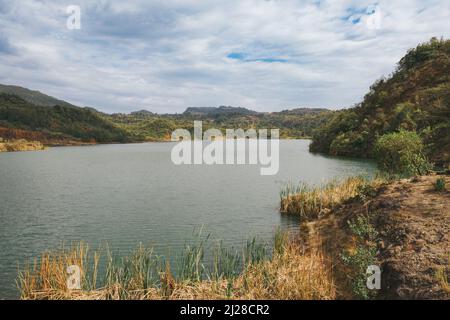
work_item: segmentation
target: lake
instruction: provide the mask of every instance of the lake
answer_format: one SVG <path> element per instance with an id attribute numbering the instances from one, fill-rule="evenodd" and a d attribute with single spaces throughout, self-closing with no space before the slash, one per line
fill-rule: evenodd
<path id="1" fill-rule="evenodd" d="M 18 294 L 15 284 L 17 265 L 38 256 L 44 251 L 60 247 L 63 242 L 82 240 L 94 248 L 107 242 L 115 252 L 128 253 L 140 243 L 154 247 L 157 253 L 165 254 L 178 251 L 193 234 L 194 229 L 201 227 L 215 239 L 222 239 L 225 245 L 240 248 L 245 241 L 254 237 L 264 241 L 270 241 L 277 227 L 296 229 L 299 222 L 294 218 L 280 215 L 278 211 L 280 189 L 285 183 L 294 182 L 323 183 L 335 177 L 375 172 L 375 165 L 369 161 L 335 158 L 308 153 L 309 140 L 281 140 L 280 145 L 280 168 L 278 174 L 273 176 L 261 176 L 259 165 L 217 165 L 177 166 L 172 163 L 170 156 L 173 143 L 156 143 L 52 148 L 44 152 L 0 153 L 0 298 L 16 298 Z"/>

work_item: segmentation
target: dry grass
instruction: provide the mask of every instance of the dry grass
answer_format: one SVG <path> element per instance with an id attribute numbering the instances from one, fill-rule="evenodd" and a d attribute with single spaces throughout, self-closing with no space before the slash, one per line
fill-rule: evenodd
<path id="1" fill-rule="evenodd" d="M 282 254 L 278 255 L 270 261 L 263 262 L 262 264 L 250 266 L 241 277 L 237 279 L 237 287 L 240 288 L 236 296 L 240 299 L 272 299 L 295 300 L 305 300 L 318 299 L 322 300 L 335 299 L 336 297 L 335 287 L 332 276 L 331 268 L 325 260 L 321 251 L 317 250 L 302 253 L 299 247 L 295 245 L 290 245 Z"/>
<path id="2" fill-rule="evenodd" d="M 356 196 L 362 196 L 369 190 L 374 190 L 383 183 L 383 179 L 379 178 L 371 180 L 361 177 L 351 177 L 341 181 L 333 181 L 321 186 L 316 187 L 312 187 L 306 184 L 302 184 L 297 186 L 291 185 L 286 186 L 280 193 L 280 212 L 286 214 L 291 214 L 296 215 L 305 220 L 314 220 L 329 212 L 338 205 Z"/>
<path id="3" fill-rule="evenodd" d="M 275 242 L 277 247 L 269 258 L 249 260 L 248 256 L 259 257 L 255 252 L 240 260 L 244 265 L 241 271 L 234 273 L 208 273 L 200 279 L 189 277 L 174 277 L 171 267 L 163 258 L 153 255 L 152 251 L 140 247 L 133 256 L 121 259 L 120 263 L 110 257 L 104 284 L 100 289 L 96 289 L 93 280 L 97 275 L 98 254 L 94 254 L 96 258 L 88 265 L 87 246 L 80 244 L 69 250 L 62 250 L 56 253 L 47 253 L 32 265 L 26 266 L 25 271 L 20 272 L 18 281 L 22 299 L 80 299 L 85 300 L 122 299 L 137 300 L 184 299 L 188 300 L 199 299 L 209 300 L 230 299 L 336 299 L 336 293 L 332 275 L 332 270 L 320 250 L 305 251 L 297 244 L 282 236 Z M 75 291 L 68 290 L 66 284 L 66 265 L 79 264 L 83 275 L 83 290 Z M 229 258 L 224 258 L 226 265 L 230 265 Z M 222 267 L 215 265 L 211 270 L 216 270 Z M 250 246 L 259 253 L 259 248 Z"/>
<path id="4" fill-rule="evenodd" d="M 78 265 L 81 271 L 82 287 L 93 291 L 96 283 L 99 257 L 97 253 L 89 254 L 89 246 L 81 242 L 67 248 L 63 246 L 61 250 L 54 252 L 45 252 L 40 259 L 35 259 L 33 263 L 26 264 L 23 270 L 20 270 L 17 282 L 21 295 L 21 299 L 34 299 L 50 295 L 61 296 L 66 296 L 70 293 L 67 287 L 67 266 Z"/>
<path id="5" fill-rule="evenodd" d="M 448 263 L 446 267 L 439 268 L 436 274 L 436 276 L 442 289 L 446 292 L 450 294 L 450 284 L 449 280 L 450 272 L 450 255 L 449 253 L 448 259 Z"/>
<path id="6" fill-rule="evenodd" d="M 28 141 L 23 139 L 20 139 L 16 140 L 4 140 L 0 141 L 0 152 L 7 152 L 28 151 L 45 150 L 45 146 L 40 142 L 36 141 Z"/>

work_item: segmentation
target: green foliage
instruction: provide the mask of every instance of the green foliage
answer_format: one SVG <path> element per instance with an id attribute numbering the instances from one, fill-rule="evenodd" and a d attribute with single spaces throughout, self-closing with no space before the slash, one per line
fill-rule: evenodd
<path id="1" fill-rule="evenodd" d="M 402 176 L 409 176 L 426 174 L 430 169 L 431 167 L 424 154 L 424 147 L 421 139 L 417 133 L 409 131 L 403 131 L 382 135 L 375 144 L 375 155 L 380 169 L 391 174 L 398 174 Z"/>
<path id="2" fill-rule="evenodd" d="M 436 180 L 434 187 L 436 191 L 441 192 L 445 191 L 446 189 L 446 185 L 445 178 L 441 177 Z"/>
<path id="3" fill-rule="evenodd" d="M 376 240 L 378 236 L 378 232 L 377 231 L 371 223 L 368 217 L 366 216 L 360 215 L 353 220 L 348 222 L 349 227 L 352 234 L 356 236 L 360 239 L 364 241 L 368 241 L 372 242 Z"/>
<path id="4" fill-rule="evenodd" d="M 416 65 L 424 63 L 434 59 L 444 52 L 450 52 L 450 44 L 448 41 L 438 40 L 437 38 L 433 37 L 428 43 L 420 44 L 417 48 L 409 50 L 405 57 L 402 58 L 399 63 L 398 68 L 399 71 L 404 71 L 415 67 Z"/>
<path id="5" fill-rule="evenodd" d="M 356 252 L 351 255 L 343 254 L 341 256 L 344 263 L 345 263 L 353 268 L 356 275 L 352 280 L 352 291 L 355 296 L 365 300 L 373 298 L 376 296 L 376 292 L 367 288 L 366 280 L 367 282 L 366 273 L 367 267 L 374 264 L 376 260 L 377 251 L 376 247 L 369 247 L 360 245 L 356 247 Z"/>
<path id="6" fill-rule="evenodd" d="M 226 279 L 231 280 L 238 276 L 242 268 L 242 263 L 240 255 L 238 251 L 229 250 L 224 247 L 221 241 L 218 246 L 214 249 L 214 253 L 213 270 L 211 276 L 213 280 Z"/>
<path id="7" fill-rule="evenodd" d="M 243 260 L 245 264 L 246 265 L 250 265 L 259 263 L 265 260 L 269 257 L 268 253 L 268 249 L 266 244 L 258 242 L 256 238 L 254 238 L 250 241 L 247 241 L 247 243 L 244 249 L 243 256 Z"/>
<path id="8" fill-rule="evenodd" d="M 356 249 L 354 252 L 350 253 L 343 252 L 341 255 L 342 261 L 352 269 L 352 274 L 351 276 L 353 293 L 358 297 L 364 299 L 370 299 L 376 297 L 376 291 L 370 290 L 366 286 L 367 278 L 366 271 L 369 265 L 377 265 L 377 251 L 376 242 L 378 238 L 378 233 L 370 221 L 369 216 L 360 215 L 351 221 L 348 221 L 349 229 L 356 239 Z"/>
<path id="9" fill-rule="evenodd" d="M 375 197 L 377 194 L 378 190 L 373 184 L 369 183 L 365 183 L 357 187 L 357 194 L 359 198 L 363 201 L 365 201 L 368 199 Z"/>
<path id="10" fill-rule="evenodd" d="M 433 39 L 409 51 L 403 59 L 399 62 L 397 70 L 388 78 L 382 78 L 373 84 L 361 103 L 350 109 L 335 112 L 327 122 L 315 130 L 310 148 L 311 152 L 321 152 L 334 155 L 364 157 L 373 157 L 375 144 L 379 137 L 385 134 L 404 130 L 417 132 L 422 138 L 424 143 L 424 152 L 432 161 L 441 166 L 445 166 L 450 163 L 450 41 Z"/>

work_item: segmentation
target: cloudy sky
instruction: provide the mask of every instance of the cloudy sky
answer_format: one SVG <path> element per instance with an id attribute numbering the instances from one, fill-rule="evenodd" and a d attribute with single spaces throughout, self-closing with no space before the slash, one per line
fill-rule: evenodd
<path id="1" fill-rule="evenodd" d="M 225 105 L 240 106 L 262 111 L 273 111 L 297 107 L 326 107 L 335 109 L 350 106 L 360 101 L 373 81 L 393 71 L 397 62 L 410 48 L 435 36 L 448 38 L 450 33 L 450 12 L 448 0 L 381 0 L 377 2 L 361 0 L 225 0 L 116 0 L 55 1 L 45 0 L 0 0 L 0 83 L 20 85 L 37 90 L 82 106 L 91 106 L 107 112 L 127 112 L 139 109 L 145 109 L 160 113 L 182 112 L 187 107 L 201 107 Z M 68 5 L 78 5 L 81 10 L 81 30 L 67 29 Z"/>

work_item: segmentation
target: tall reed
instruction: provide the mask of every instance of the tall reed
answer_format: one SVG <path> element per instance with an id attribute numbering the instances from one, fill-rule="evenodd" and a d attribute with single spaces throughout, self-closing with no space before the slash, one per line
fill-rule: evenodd
<path id="1" fill-rule="evenodd" d="M 67 268 L 74 265 L 80 267 L 81 285 L 82 290 L 92 291 L 96 288 L 98 268 L 99 256 L 96 252 L 90 255 L 89 246 L 82 242 L 72 244 L 67 247 L 64 244 L 59 251 L 43 253 L 39 259 L 34 259 L 33 263 L 27 263 L 21 271 L 20 269 L 16 283 L 20 287 L 21 298 L 26 299 L 38 298 L 42 295 L 47 295 L 50 293 L 63 297 L 68 294 L 72 294 L 67 287 L 67 278 L 68 280 Z"/>
<path id="2" fill-rule="evenodd" d="M 284 233 L 276 232 L 274 249 L 270 251 L 267 244 L 262 244 L 255 240 L 248 241 L 241 252 L 225 248 L 221 242 L 213 248 L 211 264 L 205 263 L 206 238 L 195 244 L 186 245 L 185 250 L 174 261 L 155 254 L 152 249 L 145 248 L 141 245 L 128 257 L 116 257 L 108 248 L 106 251 L 106 267 L 101 286 L 96 287 L 99 253 L 88 254 L 88 248 L 85 244 L 74 245 L 69 248 L 46 254 L 32 264 L 28 264 L 19 272 L 18 283 L 22 299 L 201 299 L 333 299 L 335 295 L 331 266 L 327 263 L 319 250 L 304 251 Z M 68 290 L 66 283 L 67 275 L 65 271 L 67 264 L 79 265 L 82 272 L 83 281 L 82 290 Z"/>

